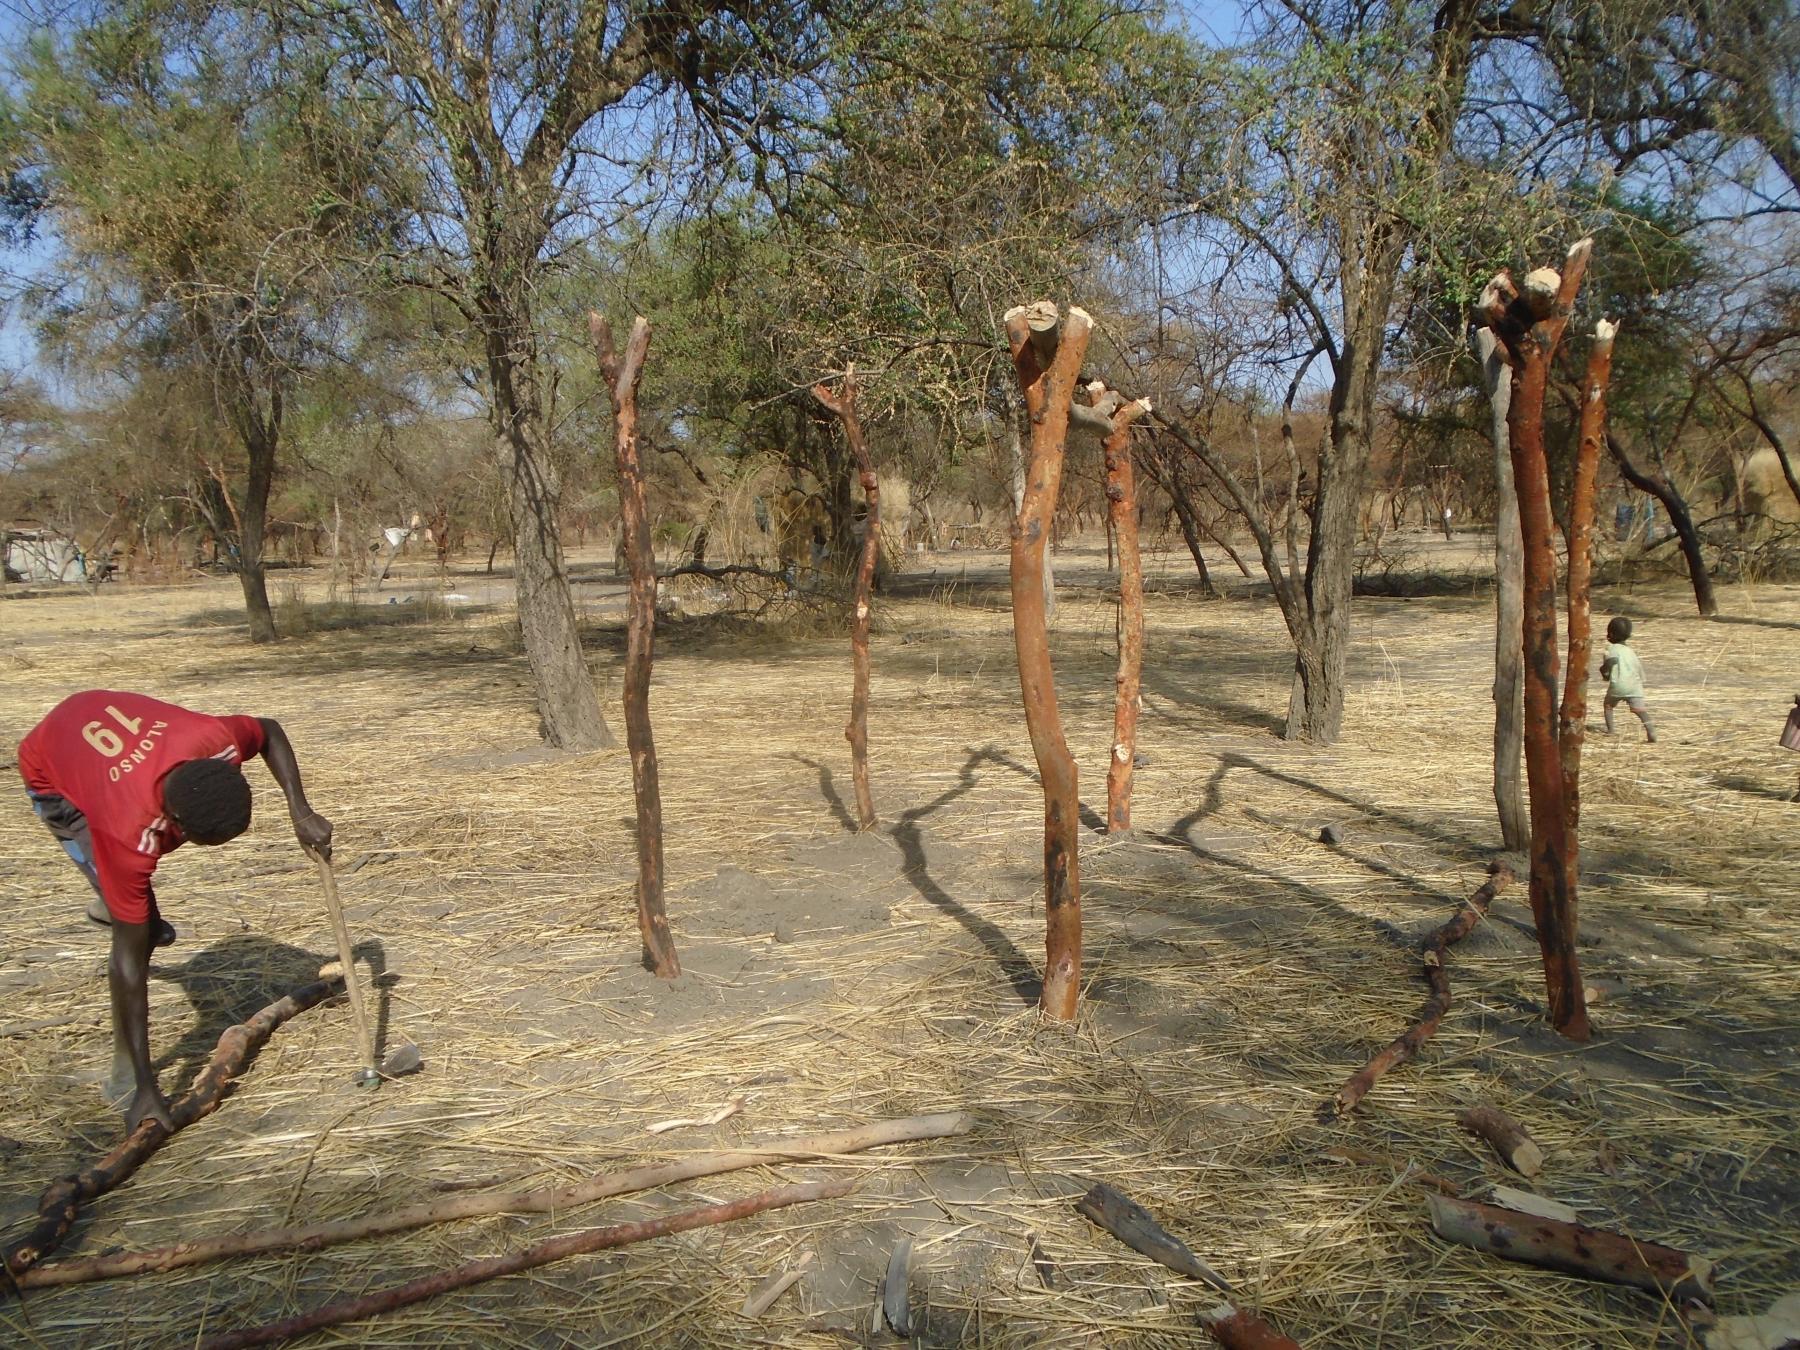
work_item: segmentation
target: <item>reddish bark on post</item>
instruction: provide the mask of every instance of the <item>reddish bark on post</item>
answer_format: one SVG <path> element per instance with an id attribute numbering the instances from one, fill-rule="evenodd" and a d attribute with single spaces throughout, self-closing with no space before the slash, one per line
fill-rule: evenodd
<path id="1" fill-rule="evenodd" d="M 1116 539 L 1120 584 L 1120 649 L 1116 684 L 1114 729 L 1107 780 L 1107 832 L 1114 835 L 1130 831 L 1131 791 L 1135 757 L 1135 738 L 1139 711 L 1143 637 L 1143 587 L 1133 460 L 1130 445 L 1130 423 L 1152 410 L 1147 398 L 1118 405 L 1118 398 L 1097 381 L 1088 388 L 1096 406 L 1110 413 L 1112 428 L 1102 443 L 1111 536 Z"/>
<path id="2" fill-rule="evenodd" d="M 868 830 L 876 824 L 868 761 L 867 715 L 870 679 L 869 637 L 873 578 L 880 547 L 878 480 L 857 411 L 854 366 L 848 367 L 836 396 L 825 385 L 816 385 L 812 391 L 819 402 L 840 419 L 857 467 L 867 506 L 863 544 L 855 581 L 852 632 L 853 683 L 851 716 L 844 732 L 851 750 L 853 784 L 860 830 Z"/>
<path id="3" fill-rule="evenodd" d="M 1568 656 L 1559 728 L 1559 750 L 1568 842 L 1565 862 L 1570 895 L 1576 895 L 1579 875 L 1579 783 L 1587 713 L 1586 688 L 1590 677 L 1592 548 L 1598 461 L 1605 441 L 1608 390 L 1616 325 L 1602 319 L 1596 326 L 1582 392 L 1578 449 L 1569 505 L 1567 592 L 1567 634 Z"/>
<path id="4" fill-rule="evenodd" d="M 1009 310 L 1003 319 L 1030 422 L 1029 451 L 1022 501 L 1011 532 L 1010 568 L 1015 640 L 1025 716 L 1045 796 L 1045 846 L 1046 964 L 1040 1007 L 1055 1020 L 1072 1020 L 1077 1008 L 1082 957 L 1078 846 L 1078 774 L 1061 726 L 1048 645 L 1046 600 L 1044 592 L 1045 553 L 1059 491 L 1072 398 L 1093 325 L 1089 314 L 1075 306 L 1061 319 L 1053 302 L 1041 301 Z"/>
<path id="5" fill-rule="evenodd" d="M 649 711 L 657 585 L 641 463 L 637 441 L 637 391 L 650 338 L 650 324 L 641 316 L 635 318 L 622 359 L 615 348 L 611 328 L 602 316 L 590 312 L 589 321 L 601 375 L 606 382 L 613 411 L 623 538 L 629 574 L 628 639 L 623 681 L 623 708 L 634 788 L 638 861 L 637 912 L 645 964 L 663 979 L 679 978 L 681 970 L 665 910 L 663 891 L 664 862 L 658 766 Z"/>
<path id="6" fill-rule="evenodd" d="M 1485 316 L 1506 349 L 1516 374 L 1507 423 L 1524 548 L 1525 754 L 1531 817 L 1530 898 L 1546 975 L 1550 1019 L 1558 1032 L 1577 1042 L 1590 1037 L 1576 946 L 1576 894 L 1568 867 L 1569 835 L 1559 750 L 1557 692 L 1559 665 L 1556 616 L 1556 559 L 1551 537 L 1554 530 L 1543 430 L 1543 410 L 1553 361 L 1591 252 L 1592 240 L 1582 240 L 1570 249 L 1561 275 L 1546 267 L 1528 275 L 1522 295 L 1504 271 L 1494 279 L 1481 300 Z"/>

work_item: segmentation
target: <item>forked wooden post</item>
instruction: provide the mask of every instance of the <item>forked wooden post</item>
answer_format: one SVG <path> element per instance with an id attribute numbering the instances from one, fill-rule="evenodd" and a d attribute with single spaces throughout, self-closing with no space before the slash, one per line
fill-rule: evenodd
<path id="1" fill-rule="evenodd" d="M 1062 317 L 1053 302 L 1040 301 L 1008 311 L 1003 321 L 1029 419 L 1029 451 L 1021 506 L 1012 529 L 1010 562 L 1015 641 L 1026 721 L 1045 796 L 1045 844 L 1046 964 L 1040 1007 L 1051 1019 L 1068 1020 L 1075 1016 L 1080 986 L 1081 930 L 1078 843 L 1078 774 L 1060 722 L 1048 644 L 1046 603 L 1043 585 L 1045 554 L 1059 491 L 1072 399 L 1093 326 L 1089 314 L 1074 306 Z"/>
<path id="2" fill-rule="evenodd" d="M 1107 780 L 1107 833 L 1125 833 L 1131 829 L 1131 792 L 1136 750 L 1136 730 L 1139 712 L 1144 625 L 1143 588 L 1134 469 L 1130 443 L 1131 423 L 1152 410 L 1148 399 L 1125 402 L 1097 380 L 1087 388 L 1096 408 L 1110 418 L 1110 428 L 1102 443 L 1109 517 L 1117 547 L 1119 575 L 1119 661 L 1115 681 L 1115 717 Z"/>
<path id="3" fill-rule="evenodd" d="M 641 462 L 637 444 L 638 388 L 650 338 L 650 324 L 640 315 L 634 321 L 622 359 L 616 350 L 610 326 L 602 315 L 590 312 L 589 321 L 601 375 L 606 382 L 613 412 L 623 540 L 629 574 L 628 641 L 623 683 L 623 706 L 635 798 L 638 861 L 637 912 L 645 962 L 660 977 L 673 980 L 682 972 L 665 911 L 663 891 L 663 844 L 658 766 L 649 712 L 657 584 Z"/>
<path id="4" fill-rule="evenodd" d="M 1527 275 L 1521 292 L 1504 271 L 1490 283 L 1480 302 L 1485 319 L 1504 345 L 1515 374 L 1508 426 L 1524 551 L 1525 762 L 1529 789 L 1531 828 L 1530 898 L 1545 969 L 1551 1022 L 1571 1040 L 1584 1041 L 1590 1036 L 1576 945 L 1577 897 L 1569 866 L 1570 839 L 1559 747 L 1557 693 L 1559 666 L 1556 617 L 1556 563 L 1548 470 L 1543 431 L 1543 409 L 1553 362 L 1591 253 L 1592 241 L 1584 239 L 1570 249 L 1562 272 L 1543 267 Z"/>
<path id="5" fill-rule="evenodd" d="M 855 582 L 852 632 L 853 684 L 851 714 L 844 734 L 851 748 L 852 776 L 860 830 L 869 830 L 876 824 L 869 769 L 867 719 L 870 679 L 869 639 L 873 578 L 880 547 L 878 480 L 857 410 L 854 365 L 847 367 L 836 396 L 824 384 L 814 385 L 813 393 L 818 402 L 840 419 L 857 466 L 867 508 L 863 543 Z"/>

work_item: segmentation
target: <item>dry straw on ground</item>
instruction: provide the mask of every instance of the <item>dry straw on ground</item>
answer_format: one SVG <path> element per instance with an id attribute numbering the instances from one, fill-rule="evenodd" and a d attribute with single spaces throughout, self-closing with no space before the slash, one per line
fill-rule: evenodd
<path id="1" fill-rule="evenodd" d="M 0 1311 L 11 1344 L 174 1346 L 575 1228 L 639 1218 L 815 1176 L 862 1176 L 856 1196 L 572 1262 L 456 1294 L 316 1342 L 394 1345 L 832 1345 L 868 1328 L 892 1242 L 910 1234 L 927 1344 L 1192 1346 L 1212 1292 L 1133 1255 L 1072 1211 L 1096 1179 L 1134 1196 L 1276 1324 L 1309 1346 L 1691 1346 L 1683 1316 L 1652 1298 L 1497 1262 L 1433 1239 L 1409 1165 L 1464 1185 L 1522 1184 L 1454 1124 L 1459 1109 L 1484 1099 L 1520 1118 L 1549 1154 L 1536 1188 L 1606 1225 L 1714 1257 L 1722 1312 L 1757 1312 L 1800 1280 L 1800 1014 L 1791 766 L 1774 746 L 1800 644 L 1795 588 L 1727 592 L 1734 623 L 1702 623 L 1674 588 L 1600 597 L 1634 616 L 1664 743 L 1592 737 L 1584 792 L 1586 964 L 1627 989 L 1596 1010 L 1597 1043 L 1572 1049 L 1548 1033 L 1521 887 L 1451 955 L 1456 1004 L 1421 1058 L 1384 1078 L 1348 1123 L 1320 1124 L 1317 1109 L 1424 997 L 1413 947 L 1478 883 L 1495 834 L 1485 772 L 1490 601 L 1478 594 L 1361 601 L 1346 739 L 1327 751 L 1282 744 L 1270 729 L 1285 700 L 1284 638 L 1267 601 L 1194 602 L 1177 558 L 1151 600 L 1135 839 L 1083 841 L 1088 963 L 1084 1014 L 1072 1029 L 1040 1025 L 1030 1001 L 1040 949 L 1041 799 L 1030 776 L 997 557 L 944 557 L 880 604 L 870 735 L 881 834 L 846 833 L 848 656 L 841 639 L 765 636 L 699 619 L 664 627 L 653 694 L 668 832 L 669 907 L 687 976 L 666 988 L 636 967 L 629 769 L 622 752 L 560 758 L 535 748 L 529 695 L 503 607 L 426 614 L 386 603 L 267 651 L 241 644 L 226 584 L 22 600 L 1 604 L 0 730 L 8 747 L 61 694 L 90 685 L 144 688 L 195 706 L 278 716 L 300 749 L 313 801 L 335 819 L 351 932 L 380 966 L 384 1037 L 421 1045 L 426 1071 L 365 1096 L 347 1008 L 316 1009 L 283 1028 L 221 1112 L 174 1140 L 126 1189 L 95 1204 L 74 1245 L 87 1253 L 395 1207 L 484 1180 L 526 1186 L 765 1136 L 949 1107 L 980 1113 L 973 1136 L 822 1164 L 754 1170 L 547 1219 L 482 1220 L 355 1246 L 44 1293 Z M 97 1092 L 107 1057 L 103 935 L 83 921 L 80 882 L 21 803 L 0 815 L 0 896 L 11 934 L 0 976 L 0 1131 L 20 1145 L 0 1160 L 10 1233 L 45 1181 L 104 1150 L 119 1127 Z M 315 876 L 286 831 L 273 788 L 255 767 L 260 819 L 225 851 L 181 850 L 158 876 L 182 943 L 158 956 L 151 994 L 154 1045 L 172 1088 L 204 1058 L 226 1020 L 311 977 L 332 948 Z M 1064 555 L 1056 656 L 1069 733 L 1095 807 L 1111 722 L 1112 623 L 1093 553 Z M 747 1292 L 810 1249 L 819 1257 L 793 1291 L 753 1324 L 738 1315 Z M 616 590 L 584 585 L 603 685 L 615 661 Z M 648 1124 L 704 1114 L 741 1096 L 744 1109 L 718 1125 L 650 1135 Z M 1033 1232 L 1061 1275 L 1047 1291 L 1027 1258 Z M 1397 1169 L 1332 1159 L 1339 1144 L 1395 1159 Z M 1345 827 L 1341 848 L 1315 841 L 1323 823 Z"/>

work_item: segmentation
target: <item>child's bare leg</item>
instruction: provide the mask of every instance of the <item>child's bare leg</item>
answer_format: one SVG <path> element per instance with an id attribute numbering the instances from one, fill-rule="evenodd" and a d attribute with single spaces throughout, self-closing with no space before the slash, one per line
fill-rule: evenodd
<path id="1" fill-rule="evenodd" d="M 1654 725 L 1643 699 L 1634 698 L 1627 700 L 1629 708 L 1641 722 L 1644 728 L 1646 741 L 1652 743 L 1656 742 L 1657 738 Z"/>
<path id="2" fill-rule="evenodd" d="M 1615 730 L 1613 716 L 1614 707 L 1619 700 L 1609 694 L 1603 701 L 1603 711 L 1604 729 L 1607 735 L 1614 734 Z"/>

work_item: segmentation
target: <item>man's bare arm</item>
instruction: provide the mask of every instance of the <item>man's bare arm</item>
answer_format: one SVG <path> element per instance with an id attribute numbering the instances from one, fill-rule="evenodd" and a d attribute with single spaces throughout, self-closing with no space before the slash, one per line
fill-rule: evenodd
<path id="1" fill-rule="evenodd" d="M 265 734 L 263 757 L 271 773 L 286 798 L 297 838 L 304 848 L 326 858 L 330 857 L 333 827 L 330 821 L 312 809 L 305 796 L 300 770 L 292 746 L 280 724 L 273 719 L 259 718 L 259 722 Z"/>

